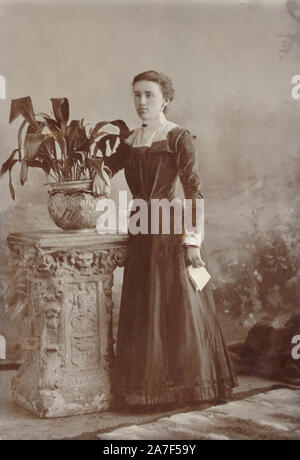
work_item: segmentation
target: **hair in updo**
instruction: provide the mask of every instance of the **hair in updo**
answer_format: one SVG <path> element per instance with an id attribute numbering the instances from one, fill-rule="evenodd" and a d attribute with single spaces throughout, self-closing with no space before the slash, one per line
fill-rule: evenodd
<path id="1" fill-rule="evenodd" d="M 146 81 L 150 81 L 158 83 L 160 85 L 164 98 L 170 100 L 168 101 L 172 101 L 174 98 L 175 90 L 174 90 L 172 82 L 170 78 L 163 74 L 152 70 L 148 71 L 146 71 L 139 74 L 135 76 L 133 80 L 132 85 L 133 87 L 136 82 L 145 80 Z M 166 111 L 166 107 L 165 106 L 164 112 Z"/>

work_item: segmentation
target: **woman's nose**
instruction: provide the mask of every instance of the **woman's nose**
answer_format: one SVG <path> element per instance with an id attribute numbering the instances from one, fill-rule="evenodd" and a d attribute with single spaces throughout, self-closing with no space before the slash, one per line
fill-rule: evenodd
<path id="1" fill-rule="evenodd" d="M 140 103 L 141 105 L 145 105 L 146 103 L 146 96 L 142 94 L 140 97 Z"/>

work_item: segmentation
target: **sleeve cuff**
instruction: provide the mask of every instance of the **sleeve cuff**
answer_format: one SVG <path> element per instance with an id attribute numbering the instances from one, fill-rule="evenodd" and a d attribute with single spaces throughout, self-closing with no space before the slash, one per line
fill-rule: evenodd
<path id="1" fill-rule="evenodd" d="M 183 235 L 183 245 L 188 245 L 200 247 L 203 241 L 202 236 L 200 232 L 192 232 L 188 233 L 187 235 L 187 233 Z"/>

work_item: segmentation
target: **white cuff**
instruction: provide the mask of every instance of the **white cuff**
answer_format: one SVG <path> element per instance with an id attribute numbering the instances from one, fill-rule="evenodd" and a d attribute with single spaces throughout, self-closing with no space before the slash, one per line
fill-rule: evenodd
<path id="1" fill-rule="evenodd" d="M 201 245 L 203 242 L 202 233 L 197 231 L 193 232 L 185 232 L 183 236 L 183 244 L 185 245 L 189 245 L 201 247 Z"/>
<path id="2" fill-rule="evenodd" d="M 190 245 L 200 247 L 204 240 L 204 198 L 200 199 L 196 198 L 196 208 L 197 222 L 195 226 L 191 226 L 191 221 L 192 219 L 190 215 L 184 216 L 184 231 L 182 240 L 184 245 Z M 188 210 L 191 212 L 191 205 L 188 209 L 186 204 L 192 204 L 187 202 L 187 198 L 184 201 L 184 210 L 185 214 Z M 186 216 L 188 220 L 186 223 Z"/>

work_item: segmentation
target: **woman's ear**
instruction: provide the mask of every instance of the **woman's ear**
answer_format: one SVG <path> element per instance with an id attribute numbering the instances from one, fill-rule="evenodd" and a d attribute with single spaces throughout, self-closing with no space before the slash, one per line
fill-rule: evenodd
<path id="1" fill-rule="evenodd" d="M 170 101 L 168 100 L 170 99 L 165 99 L 163 105 L 162 104 L 162 108 L 164 111 L 167 107 Z"/>

